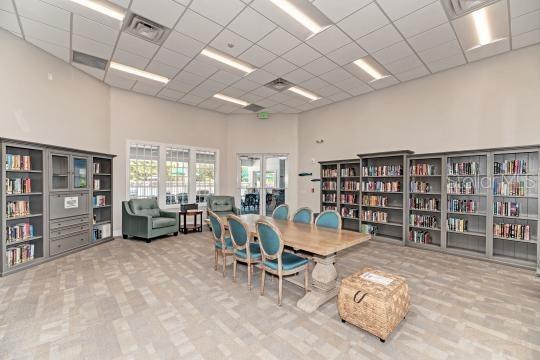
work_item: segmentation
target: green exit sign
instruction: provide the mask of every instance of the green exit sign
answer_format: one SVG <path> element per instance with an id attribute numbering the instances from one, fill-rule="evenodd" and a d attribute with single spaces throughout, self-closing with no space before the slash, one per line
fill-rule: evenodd
<path id="1" fill-rule="evenodd" d="M 269 113 L 266 111 L 262 111 L 258 113 L 257 116 L 260 119 L 268 119 L 269 117 Z"/>

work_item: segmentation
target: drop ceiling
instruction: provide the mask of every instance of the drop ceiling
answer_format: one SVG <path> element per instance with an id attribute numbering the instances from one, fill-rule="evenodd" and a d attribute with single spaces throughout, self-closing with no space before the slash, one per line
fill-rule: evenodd
<path id="1" fill-rule="evenodd" d="M 502 36 L 494 43 L 469 51 L 469 44 L 477 35 L 464 17 L 450 20 L 440 0 L 315 0 L 310 2 L 332 22 L 332 26 L 306 39 L 305 34 L 290 16 L 267 0 L 110 0 L 115 4 L 170 29 L 162 45 L 156 45 L 122 31 L 122 22 L 66 0 L 0 0 L 0 27 L 16 35 L 111 86 L 223 113 L 250 113 L 239 105 L 212 98 L 217 93 L 262 106 L 272 113 L 298 113 L 398 84 L 540 42 L 540 0 L 502 0 L 489 3 L 495 13 L 490 26 Z M 71 62 L 73 50 L 151 72 L 172 79 L 166 84 L 141 79 L 109 68 L 100 70 Z M 244 76 L 224 65 L 200 54 L 207 47 L 211 47 L 251 65 L 258 69 Z M 360 74 L 352 63 L 367 56 L 378 63 L 388 76 L 373 82 L 366 81 L 365 74 Z M 322 97 L 314 102 L 292 92 L 278 92 L 264 85 L 280 77 Z"/>

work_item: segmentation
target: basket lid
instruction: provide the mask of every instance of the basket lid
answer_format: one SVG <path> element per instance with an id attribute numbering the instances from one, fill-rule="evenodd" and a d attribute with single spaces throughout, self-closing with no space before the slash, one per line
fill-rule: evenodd
<path id="1" fill-rule="evenodd" d="M 388 273 L 378 269 L 369 267 L 365 267 L 360 271 L 342 280 L 342 283 L 353 287 L 371 295 L 382 298 L 392 295 L 397 289 L 401 287 L 406 280 L 400 276 Z"/>

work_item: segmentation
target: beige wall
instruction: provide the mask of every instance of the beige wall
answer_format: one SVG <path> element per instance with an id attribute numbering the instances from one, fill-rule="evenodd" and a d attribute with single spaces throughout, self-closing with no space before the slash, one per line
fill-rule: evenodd
<path id="1" fill-rule="evenodd" d="M 311 161 L 353 158 L 359 153 L 409 149 L 418 153 L 533 144 L 540 144 L 540 46 L 537 45 L 434 75 L 302 114 L 299 121 L 299 171 L 312 171 L 318 177 L 319 167 Z M 315 186 L 315 192 L 311 193 L 312 184 L 305 177 L 299 181 L 299 205 L 319 208 L 319 185 Z M 315 139 L 324 139 L 324 144 L 316 144 Z"/>
<path id="2" fill-rule="evenodd" d="M 5 31 L 0 30 L 0 136 L 24 140 L 102 152 L 109 152 L 109 87 L 57 58 Z"/>

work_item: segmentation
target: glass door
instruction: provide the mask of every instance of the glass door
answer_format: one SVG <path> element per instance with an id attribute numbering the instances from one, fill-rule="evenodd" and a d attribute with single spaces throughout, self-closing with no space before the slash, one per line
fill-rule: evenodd
<path id="1" fill-rule="evenodd" d="M 280 205 L 286 203 L 286 190 L 288 181 L 287 156 L 283 155 L 264 155 L 264 213 L 264 215 L 271 216 L 275 208 Z"/>
<path id="2" fill-rule="evenodd" d="M 51 182 L 50 186 L 52 191 L 63 191 L 69 189 L 69 155 L 57 154 L 51 154 L 50 162 L 51 176 Z"/>
<path id="3" fill-rule="evenodd" d="M 73 170 L 72 177 L 73 175 L 73 180 L 72 184 L 74 189 L 88 189 L 88 170 L 87 172 L 88 164 L 88 159 L 81 157 L 72 157 L 73 166 Z"/>
<path id="4" fill-rule="evenodd" d="M 261 203 L 262 183 L 261 179 L 262 161 L 262 155 L 239 155 L 238 159 L 239 165 L 239 180 L 238 178 L 240 201 L 240 209 L 242 214 L 261 214 Z"/>

